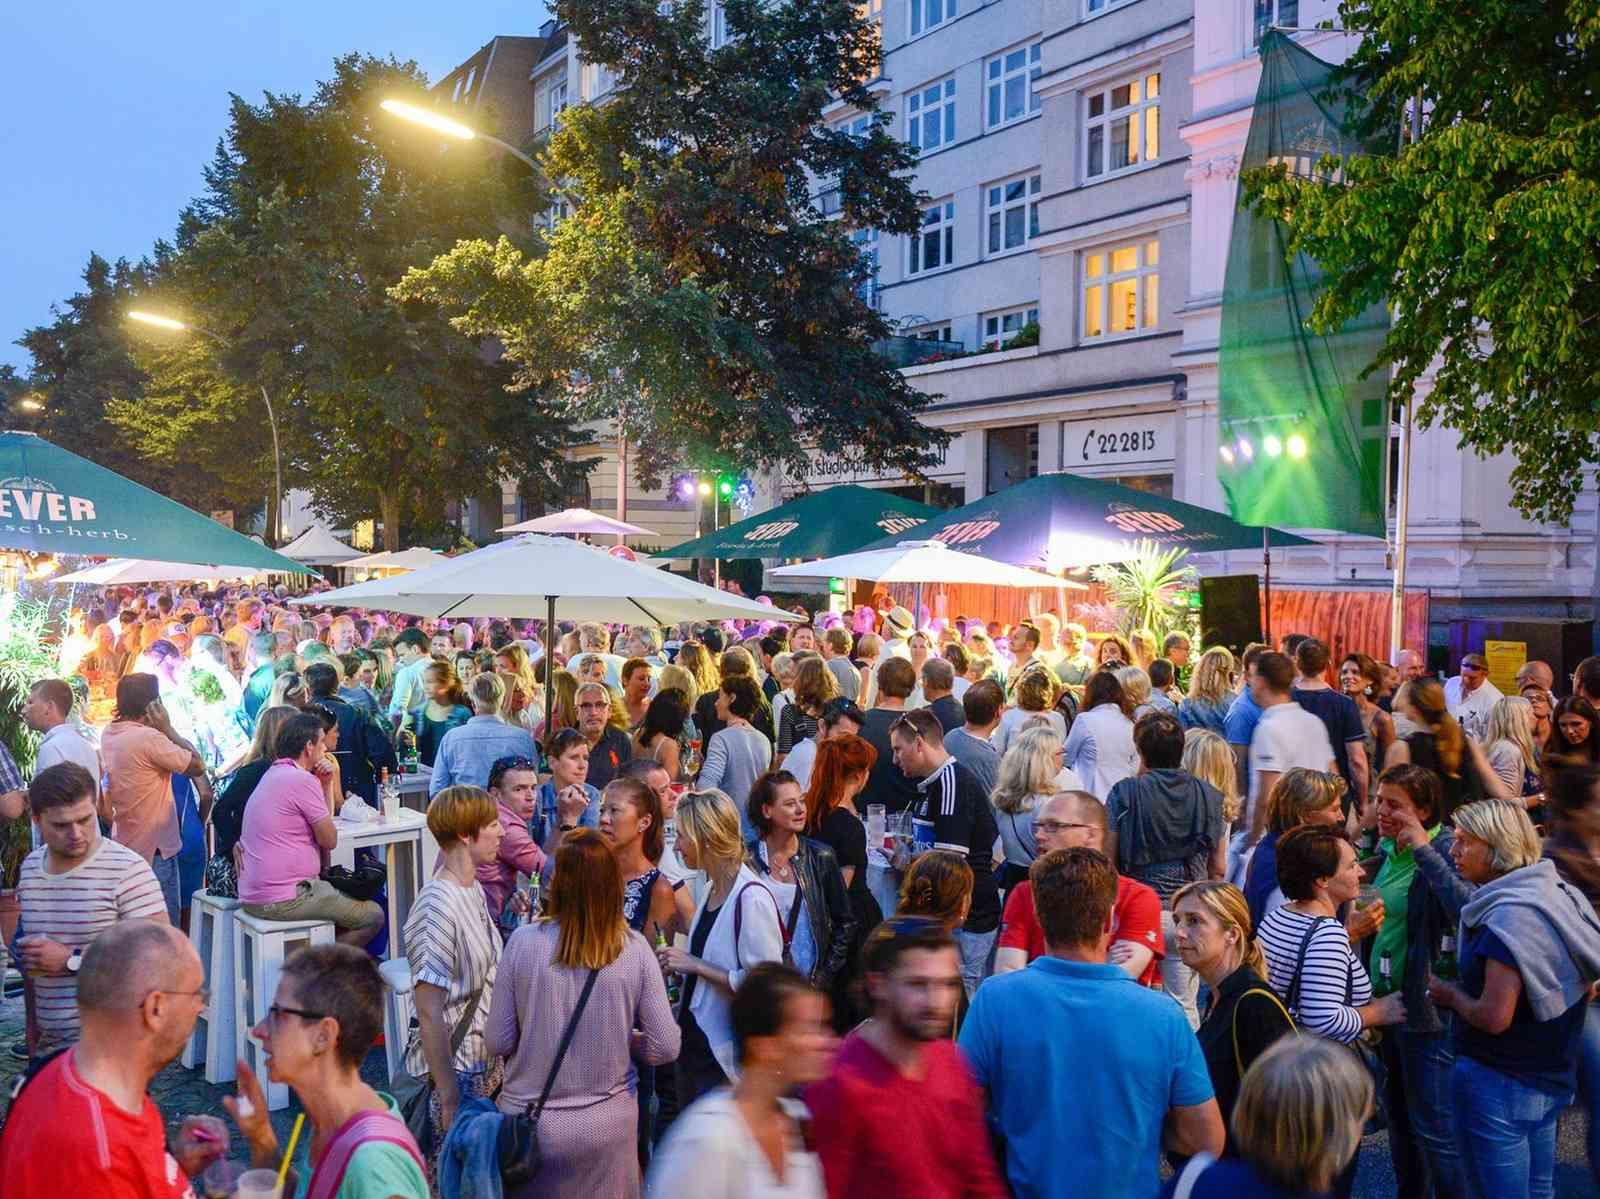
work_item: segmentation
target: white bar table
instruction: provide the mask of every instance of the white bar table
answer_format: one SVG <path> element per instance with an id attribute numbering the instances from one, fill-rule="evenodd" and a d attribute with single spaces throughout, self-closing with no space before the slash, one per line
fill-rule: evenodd
<path id="1" fill-rule="evenodd" d="M 357 848 L 382 848 L 385 856 L 387 878 L 388 956 L 392 958 L 403 956 L 403 928 L 420 887 L 432 877 L 438 857 L 437 842 L 426 826 L 426 817 L 403 807 L 396 815 L 384 821 L 354 822 L 334 818 L 339 840 L 330 854 L 330 864 L 353 868 Z"/>
<path id="2" fill-rule="evenodd" d="M 402 808 L 425 814 L 429 799 L 428 793 L 433 769 L 425 765 L 419 764 L 416 772 L 391 776 L 392 781 L 397 781 Z"/>

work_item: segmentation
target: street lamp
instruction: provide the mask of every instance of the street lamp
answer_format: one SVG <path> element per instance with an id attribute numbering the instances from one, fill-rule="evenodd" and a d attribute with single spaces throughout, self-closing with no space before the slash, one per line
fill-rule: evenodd
<path id="1" fill-rule="evenodd" d="M 513 155 L 535 171 L 539 171 L 538 165 L 534 159 L 508 143 L 443 115 L 431 109 L 394 99 L 387 99 L 380 102 L 379 107 L 390 115 L 453 139 L 467 141 L 478 139 L 488 142 Z"/>
<path id="2" fill-rule="evenodd" d="M 32 396 L 26 396 L 18 401 L 17 406 L 22 411 L 35 413 L 43 411 L 45 407 L 44 403 Z"/>
<path id="3" fill-rule="evenodd" d="M 279 431 L 274 408 L 264 384 L 257 383 L 268 415 L 274 455 L 274 519 L 272 523 L 271 536 L 274 543 L 281 542 L 283 514 L 283 493 Z M 130 310 L 127 314 L 130 321 L 170 331 L 196 333 L 223 347 L 228 345 L 226 339 L 202 327 L 188 324 L 177 319 L 139 310 Z"/>

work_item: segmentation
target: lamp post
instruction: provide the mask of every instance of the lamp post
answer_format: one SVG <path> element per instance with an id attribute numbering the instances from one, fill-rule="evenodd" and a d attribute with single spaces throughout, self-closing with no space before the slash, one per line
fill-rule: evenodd
<path id="1" fill-rule="evenodd" d="M 267 412 L 273 447 L 274 467 L 273 518 L 270 523 L 270 538 L 274 549 L 281 542 L 283 493 L 279 433 L 275 412 L 265 385 L 257 383 Z M 225 348 L 229 344 L 224 338 L 207 329 L 157 314 L 132 309 L 127 315 L 131 321 L 171 331 L 196 333 Z"/>
<path id="2" fill-rule="evenodd" d="M 421 126 L 450 138 L 463 141 L 481 140 L 494 145 L 517 158 L 537 173 L 539 168 L 535 160 L 520 150 L 506 142 L 447 117 L 431 109 L 394 99 L 387 99 L 380 102 L 379 108 L 391 115 L 407 122 Z"/>

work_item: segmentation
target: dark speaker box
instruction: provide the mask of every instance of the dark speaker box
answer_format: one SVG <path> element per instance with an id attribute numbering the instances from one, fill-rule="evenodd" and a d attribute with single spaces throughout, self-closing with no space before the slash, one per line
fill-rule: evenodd
<path id="1" fill-rule="evenodd" d="M 1203 577 L 1200 581 L 1201 607 L 1201 644 L 1207 647 L 1218 645 L 1225 646 L 1238 657 L 1249 643 L 1263 640 L 1259 582 L 1257 575 Z"/>

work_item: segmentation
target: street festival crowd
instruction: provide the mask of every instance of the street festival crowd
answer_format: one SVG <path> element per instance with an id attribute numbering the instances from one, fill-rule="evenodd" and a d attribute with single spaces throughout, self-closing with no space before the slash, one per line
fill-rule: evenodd
<path id="1" fill-rule="evenodd" d="M 29 981 L 28 1063 L 0 1136 L 0 1188 L 9 1196 L 247 1194 L 229 1146 L 239 1136 L 256 1168 L 286 1161 L 257 1076 L 241 1062 L 226 1113 L 188 1115 L 169 1136 L 146 1086 L 180 1053 L 216 988 L 184 933 L 196 891 L 233 899 L 252 917 L 328 921 L 335 940 L 291 955 L 255 1036 L 307 1117 L 309 1150 L 288 1173 L 284 1194 L 364 1199 L 478 1196 L 700 1196 L 706 1199 L 1350 1195 L 1363 1132 L 1385 1128 L 1399 1196 L 1551 1196 L 1559 1115 L 1578 1098 L 1593 1114 L 1600 1086 L 1600 917 L 1600 657 L 1565 678 L 1531 660 L 1503 695 L 1472 653 L 1442 682 L 1409 650 L 1392 667 L 1299 634 L 1234 654 L 1175 635 L 1090 633 L 1048 611 L 1012 628 L 966 616 L 946 623 L 886 602 L 803 622 L 648 627 L 433 620 L 288 605 L 281 588 L 101 592 L 72 612 L 59 677 L 33 686 L 23 715 L 42 738 L 30 780 L 0 748 L 0 813 L 30 812 L 37 844 L 20 869 L 20 928 L 6 950 Z M 362 1068 L 383 1031 L 385 918 L 367 864 L 328 869 L 336 815 L 382 819 L 396 778 L 414 760 L 428 770 L 427 824 L 439 856 L 402 929 L 415 993 L 401 1071 L 377 1090 Z"/>

